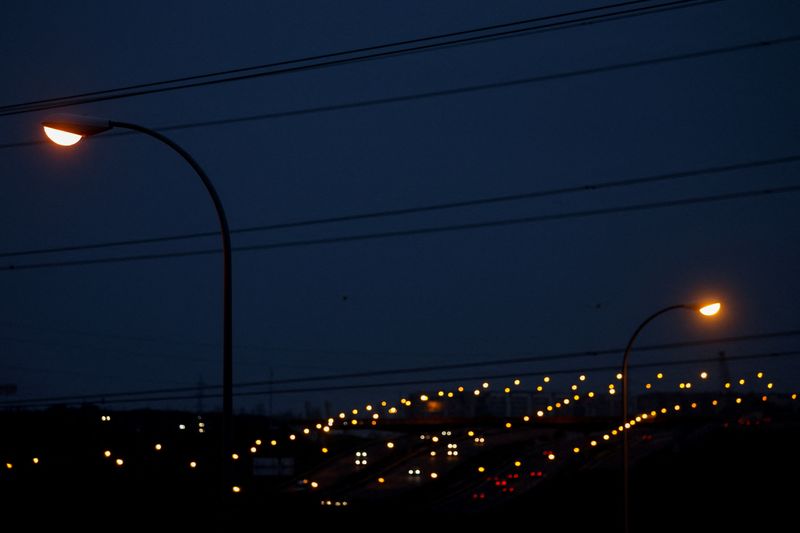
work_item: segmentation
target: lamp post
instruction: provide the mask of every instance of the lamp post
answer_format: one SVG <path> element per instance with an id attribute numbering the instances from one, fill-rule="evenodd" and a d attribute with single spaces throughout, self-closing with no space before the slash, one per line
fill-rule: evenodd
<path id="1" fill-rule="evenodd" d="M 718 301 L 707 305 L 699 305 L 681 304 L 668 306 L 654 313 L 648 317 L 637 327 L 625 348 L 622 365 L 622 392 L 621 423 L 623 430 L 623 503 L 624 508 L 623 523 L 624 532 L 628 533 L 629 529 L 629 447 L 628 430 L 625 426 L 628 422 L 628 359 L 633 345 L 640 332 L 652 321 L 659 316 L 673 310 L 682 309 L 697 312 L 704 316 L 710 317 L 717 314 L 722 306 Z"/>
<path id="2" fill-rule="evenodd" d="M 222 461 L 223 480 L 228 485 L 230 481 L 230 463 L 232 448 L 232 416 L 233 412 L 232 383 L 232 261 L 230 233 L 226 215 L 221 201 L 215 188 L 206 173 L 187 151 L 170 139 L 157 131 L 135 124 L 79 115 L 61 114 L 47 119 L 42 124 L 45 133 L 54 143 L 64 146 L 72 146 L 85 137 L 105 132 L 113 128 L 120 128 L 137 131 L 154 138 L 170 147 L 188 162 L 200 178 L 211 198 L 219 221 L 223 252 L 223 372 Z"/>

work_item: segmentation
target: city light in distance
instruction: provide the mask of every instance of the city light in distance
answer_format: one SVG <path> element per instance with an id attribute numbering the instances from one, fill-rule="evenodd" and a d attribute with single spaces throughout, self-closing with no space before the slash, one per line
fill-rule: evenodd
<path id="1" fill-rule="evenodd" d="M 158 444 L 155 444 L 154 449 L 157 451 L 161 451 L 162 449 L 162 445 L 160 443 L 156 443 Z"/>
<path id="2" fill-rule="evenodd" d="M 232 492 L 236 493 L 240 493 L 241 492 L 241 488 L 238 486 L 232 486 Z"/>

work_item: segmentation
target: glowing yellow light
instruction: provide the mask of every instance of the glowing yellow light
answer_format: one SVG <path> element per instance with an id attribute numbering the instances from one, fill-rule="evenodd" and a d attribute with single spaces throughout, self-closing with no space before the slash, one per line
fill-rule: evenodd
<path id="1" fill-rule="evenodd" d="M 636 420 L 631 420 L 630 422 L 630 426 L 635 426 L 636 422 L 637 424 Z"/>
<path id="2" fill-rule="evenodd" d="M 728 389 L 731 388 L 731 384 L 730 382 L 726 382 L 724 385 L 724 388 Z"/>
<path id="3" fill-rule="evenodd" d="M 643 413 L 641 416 L 642 419 L 646 419 L 650 416 L 646 413 Z"/>
<path id="4" fill-rule="evenodd" d="M 436 479 L 438 476 L 439 475 L 435 472 L 432 472 L 430 475 L 430 476 L 432 479 Z"/>
<path id="5" fill-rule="evenodd" d="M 239 459 L 239 455 L 237 453 L 233 453 L 232 455 L 232 459 L 234 460 L 238 460 Z"/>
<path id="6" fill-rule="evenodd" d="M 626 429 L 629 429 L 631 426 L 631 424 L 626 422 L 624 425 L 625 430 Z"/>
<path id="7" fill-rule="evenodd" d="M 691 403 L 690 407 L 693 409 L 697 408 L 697 403 L 693 402 L 694 403 Z"/>
<path id="8" fill-rule="evenodd" d="M 454 393 L 451 391 L 450 390 L 447 394 L 448 399 L 449 398 L 453 398 L 454 397 Z"/>
<path id="9" fill-rule="evenodd" d="M 545 383 L 551 382 L 550 381 L 550 377 L 548 376 L 544 376 L 543 381 Z"/>
<path id="10" fill-rule="evenodd" d="M 595 393 L 591 391 L 586 395 L 590 398 L 593 398 L 595 394 Z"/>
<path id="11" fill-rule="evenodd" d="M 505 387 L 504 390 L 505 393 L 507 394 L 511 392 L 511 391 L 510 387 Z"/>
<path id="12" fill-rule="evenodd" d="M 329 448 L 324 447 L 320 449 L 323 454 L 327 454 L 329 450 L 327 449 Z"/>
<path id="13" fill-rule="evenodd" d="M 358 409 L 353 408 L 351 412 L 353 415 L 357 415 L 358 413 Z"/>
<path id="14" fill-rule="evenodd" d="M 111 452 L 110 450 L 105 450 L 103 453 L 103 454 L 106 458 L 110 457 L 112 453 Z"/>
<path id="15" fill-rule="evenodd" d="M 464 392 L 464 388 L 463 386 L 459 386 L 457 389 L 458 392 Z"/>
<path id="16" fill-rule="evenodd" d="M 740 384 L 738 385 L 744 385 L 746 381 L 745 380 L 743 377 L 742 379 L 740 379 L 738 383 Z"/>
<path id="17" fill-rule="evenodd" d="M 764 374 L 763 372 L 759 371 L 756 375 L 758 379 L 762 379 Z"/>
<path id="18" fill-rule="evenodd" d="M 736 398 L 736 400 L 735 400 L 737 404 L 741 404 L 742 403 L 742 399 L 740 398 Z"/>
<path id="19" fill-rule="evenodd" d="M 480 465 L 477 469 L 478 472 L 481 473 L 485 472 L 485 467 L 481 466 Z"/>
<path id="20" fill-rule="evenodd" d="M 564 406 L 565 405 L 569 405 L 570 401 L 570 399 L 569 398 L 565 398 L 563 401 Z"/>
<path id="21" fill-rule="evenodd" d="M 346 413 L 342 412 L 341 411 L 338 415 L 339 418 L 341 419 L 345 419 L 346 417 Z"/>
<path id="22" fill-rule="evenodd" d="M 124 460 L 120 458 L 119 458 L 115 460 L 117 466 L 122 466 L 124 464 Z"/>
<path id="23" fill-rule="evenodd" d="M 712 316 L 716 314 L 720 311 L 721 307 L 721 303 L 715 302 L 702 307 L 699 310 L 700 313 L 705 316 Z"/>
<path id="24" fill-rule="evenodd" d="M 257 448 L 254 446 L 250 448 L 250 452 L 254 454 L 257 452 Z"/>
<path id="25" fill-rule="evenodd" d="M 475 396 L 479 396 L 480 395 L 480 391 L 479 389 L 475 389 L 473 392 L 473 393 Z"/>
<path id="26" fill-rule="evenodd" d="M 767 384 L 767 388 L 770 389 L 774 388 L 773 387 L 773 382 L 772 384 L 771 382 Z"/>
<path id="27" fill-rule="evenodd" d="M 256 446 L 258 446 L 262 445 L 262 443 L 261 439 L 256 439 L 254 442 Z"/>
<path id="28" fill-rule="evenodd" d="M 692 388 L 692 383 L 688 382 L 685 384 L 685 388 L 688 389 Z"/>
<path id="29" fill-rule="evenodd" d="M 387 402 L 384 400 L 385 401 L 381 401 L 381 406 L 385 407 L 387 406 Z"/>
<path id="30" fill-rule="evenodd" d="M 708 373 L 706 371 L 702 371 L 700 374 L 700 378 L 705 380 L 706 379 L 708 378 Z"/>
<path id="31" fill-rule="evenodd" d="M 718 401 L 716 400 L 712 400 L 712 406 L 716 406 L 718 405 Z"/>
<path id="32" fill-rule="evenodd" d="M 578 453 L 580 452 L 580 448 L 578 447 L 574 447 L 573 450 L 573 452 L 577 454 Z"/>
<path id="33" fill-rule="evenodd" d="M 636 423 L 641 422 L 642 419 L 641 416 L 636 416 L 635 419 Z"/>
<path id="34" fill-rule="evenodd" d="M 574 400 L 576 401 L 580 400 L 580 395 L 576 394 L 573 397 Z"/>
<path id="35" fill-rule="evenodd" d="M 374 407 L 370 404 L 367 404 L 365 407 L 365 408 L 367 411 L 371 411 L 373 408 Z"/>
<path id="36" fill-rule="evenodd" d="M 294 434 L 290 434 L 289 437 L 289 439 L 293 441 L 296 440 L 296 436 Z M 276 443 L 277 445 L 277 442 Z"/>
<path id="37" fill-rule="evenodd" d="M 602 438 L 604 439 L 602 440 L 606 440 L 606 441 L 610 439 L 610 436 L 608 434 L 604 434 Z"/>
<path id="38" fill-rule="evenodd" d="M 506 422 L 505 425 L 506 428 L 509 429 L 513 426 L 512 425 L 511 422 Z"/>
<path id="39" fill-rule="evenodd" d="M 274 440 L 274 439 L 270 441 L 270 445 L 272 446 L 276 446 L 277 444 L 277 440 Z M 294 440 L 294 435 L 291 435 L 289 436 L 290 440 Z"/>
<path id="40" fill-rule="evenodd" d="M 518 460 L 514 462 L 514 466 L 518 468 L 521 467 L 522 464 L 521 461 Z"/>
<path id="41" fill-rule="evenodd" d="M 394 448 L 394 443 L 390 441 L 391 442 L 387 442 L 386 447 L 390 449 Z"/>
<path id="42" fill-rule="evenodd" d="M 623 375 L 621 374 L 623 373 L 617 373 L 616 375 L 616 379 L 618 380 L 622 380 Z"/>
<path id="43" fill-rule="evenodd" d="M 651 411 L 650 415 L 651 417 L 655 417 L 657 414 L 658 413 L 654 410 L 652 411 Z"/>
<path id="44" fill-rule="evenodd" d="M 319 487 L 319 486 L 318 482 L 314 481 L 313 480 L 310 484 L 311 487 L 315 489 Z"/>
<path id="45" fill-rule="evenodd" d="M 555 455 L 553 453 L 549 453 L 551 454 L 548 454 L 547 459 L 551 461 L 555 459 Z"/>
<path id="46" fill-rule="evenodd" d="M 561 403 L 560 402 L 556 402 L 555 406 L 556 408 L 560 408 L 561 407 Z"/>
<path id="47" fill-rule="evenodd" d="M 612 388 L 610 389 L 609 390 L 609 394 L 614 395 L 616 392 L 616 390 Z"/>
<path id="48" fill-rule="evenodd" d="M 238 486 L 232 486 L 232 491 L 235 493 L 239 493 L 241 492 L 241 488 Z"/>
<path id="49" fill-rule="evenodd" d="M 526 416 L 523 416 L 523 420 L 524 422 L 528 422 L 530 421 L 530 417 L 528 415 L 524 415 Z"/>
<path id="50" fill-rule="evenodd" d="M 522 382 L 518 379 L 515 379 L 513 382 L 513 383 L 515 386 L 519 386 L 521 383 Z"/>
<path id="51" fill-rule="evenodd" d="M 43 126 L 44 132 L 50 140 L 56 144 L 63 146 L 72 146 L 82 139 L 81 135 L 45 126 Z"/>
<path id="52" fill-rule="evenodd" d="M 469 437 L 473 437 L 474 435 L 474 431 L 470 430 L 467 434 Z"/>
<path id="53" fill-rule="evenodd" d="M 352 425 L 357 425 L 358 423 L 359 422 L 355 419 L 352 419 L 351 422 Z"/>
<path id="54" fill-rule="evenodd" d="M 539 385 L 536 388 L 537 392 L 542 392 L 543 390 L 543 386 Z"/>
<path id="55" fill-rule="evenodd" d="M 645 388 L 649 390 L 650 388 L 651 390 L 652 385 L 649 383 L 648 382 L 645 386 Z"/>
<path id="56" fill-rule="evenodd" d="M 489 383 L 487 382 L 483 382 L 482 385 L 483 388 L 485 389 L 489 388 Z"/>
<path id="57" fill-rule="evenodd" d="M 436 451 L 431 450 L 430 455 L 431 457 L 435 457 L 437 455 Z"/>
<path id="58" fill-rule="evenodd" d="M 308 435 L 310 433 L 310 429 L 308 428 L 304 428 L 303 431 L 304 434 Z"/>
<path id="59" fill-rule="evenodd" d="M 439 437 L 438 436 L 434 436 L 430 439 L 433 440 L 431 441 L 435 443 L 439 441 Z"/>
<path id="60" fill-rule="evenodd" d="M 544 412 L 542 410 L 538 410 L 536 414 L 539 418 L 540 417 L 544 416 Z"/>
<path id="61" fill-rule="evenodd" d="M 379 484 L 381 484 L 385 483 L 385 478 L 381 477 L 379 477 L 377 481 L 378 481 Z"/>
<path id="62" fill-rule="evenodd" d="M 661 408 L 661 410 L 660 410 L 662 414 L 668 413 L 667 412 L 667 408 Z"/>
<path id="63" fill-rule="evenodd" d="M 13 468 L 13 464 L 11 463 L 6 463 L 6 468 L 10 470 L 11 469 Z"/>
<path id="64" fill-rule="evenodd" d="M 578 388 L 579 387 L 575 384 L 574 383 L 571 387 L 571 390 L 576 391 Z"/>
<path id="65" fill-rule="evenodd" d="M 553 407 L 552 405 L 548 405 L 546 408 L 547 411 L 553 411 Z"/>
<path id="66" fill-rule="evenodd" d="M 615 430 L 611 430 L 613 431 L 611 432 L 612 436 L 616 436 L 619 432 L 617 429 L 613 429 Z"/>
<path id="67" fill-rule="evenodd" d="M 595 446 L 597 445 L 597 441 L 596 440 L 592 440 L 591 442 L 590 440 L 590 445 L 594 447 Z"/>
<path id="68" fill-rule="evenodd" d="M 429 397 L 427 395 L 423 394 L 421 395 L 420 396 L 420 400 L 424 402 L 427 401 L 428 401 Z"/>
<path id="69" fill-rule="evenodd" d="M 586 376 L 584 375 L 580 375 L 579 377 L 579 381 L 584 381 L 586 380 Z"/>
<path id="70" fill-rule="evenodd" d="M 682 389 L 684 389 L 686 385 L 684 385 L 686 384 L 682 382 L 679 384 L 679 388 Z"/>
<path id="71" fill-rule="evenodd" d="M 397 412 L 397 408 L 395 407 L 391 407 L 388 412 L 391 414 L 396 414 Z"/>
<path id="72" fill-rule="evenodd" d="M 797 399 L 797 393 L 793 393 L 791 396 L 792 401 Z"/>
<path id="73" fill-rule="evenodd" d="M 656 378 L 659 379 L 663 379 L 663 373 L 659 372 L 656 374 Z"/>
<path id="74" fill-rule="evenodd" d="M 681 408 L 682 407 L 678 404 L 674 405 L 674 411 L 679 411 Z"/>
<path id="75" fill-rule="evenodd" d="M 160 443 L 156 443 L 154 447 L 155 450 L 158 451 L 162 450 L 162 445 Z"/>

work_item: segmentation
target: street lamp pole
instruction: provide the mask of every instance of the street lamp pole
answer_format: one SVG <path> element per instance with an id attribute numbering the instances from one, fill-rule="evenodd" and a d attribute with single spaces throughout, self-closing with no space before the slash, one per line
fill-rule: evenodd
<path id="1" fill-rule="evenodd" d="M 698 312 L 705 316 L 713 316 L 718 312 L 721 306 L 718 302 L 703 306 L 683 304 L 671 305 L 660 310 L 647 317 L 636 329 L 632 335 L 624 351 L 621 374 L 622 378 L 622 391 L 621 424 L 623 429 L 623 529 L 625 533 L 629 533 L 629 439 L 628 435 L 629 431 L 625 426 L 628 422 L 628 359 L 634 343 L 641 331 L 656 318 L 673 310 L 682 309 Z"/>
<path id="2" fill-rule="evenodd" d="M 233 421 L 232 375 L 233 365 L 232 330 L 232 258 L 230 232 L 226 214 L 219 196 L 209 177 L 193 157 L 179 145 L 164 135 L 154 130 L 132 123 L 102 119 L 78 115 L 59 115 L 42 122 L 46 134 L 54 143 L 66 146 L 76 144 L 82 137 L 101 133 L 113 128 L 121 128 L 136 131 L 154 138 L 170 147 L 182 157 L 194 170 L 200 178 L 211 198 L 215 208 L 220 228 L 223 252 L 223 361 L 222 470 L 226 490 L 231 481 L 230 468 L 232 449 Z"/>

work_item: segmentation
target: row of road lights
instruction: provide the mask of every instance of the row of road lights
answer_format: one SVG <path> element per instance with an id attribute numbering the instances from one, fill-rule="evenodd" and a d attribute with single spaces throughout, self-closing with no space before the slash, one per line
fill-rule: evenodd
<path id="1" fill-rule="evenodd" d="M 222 445 L 223 461 L 223 474 L 226 485 L 230 484 L 230 460 L 232 448 L 232 282 L 230 233 L 226 215 L 221 201 L 210 179 L 200 165 L 179 145 L 161 133 L 136 124 L 84 116 L 63 114 L 52 117 L 42 123 L 45 134 L 55 143 L 64 146 L 71 146 L 76 144 L 84 137 L 100 134 L 113 128 L 121 128 L 136 131 L 154 138 L 167 145 L 184 158 L 199 176 L 211 198 L 218 217 L 223 250 L 223 439 Z M 622 365 L 622 426 L 627 422 L 628 412 L 628 376 L 627 369 L 629 354 L 636 339 L 642 330 L 657 317 L 670 311 L 681 309 L 697 312 L 704 316 L 712 316 L 718 313 L 721 307 L 720 303 L 716 302 L 706 305 L 694 305 L 684 304 L 674 305 L 661 309 L 644 320 L 633 333 L 625 349 Z M 628 432 L 624 431 L 623 440 L 624 512 L 624 532 L 629 531 L 629 475 L 629 447 Z"/>

